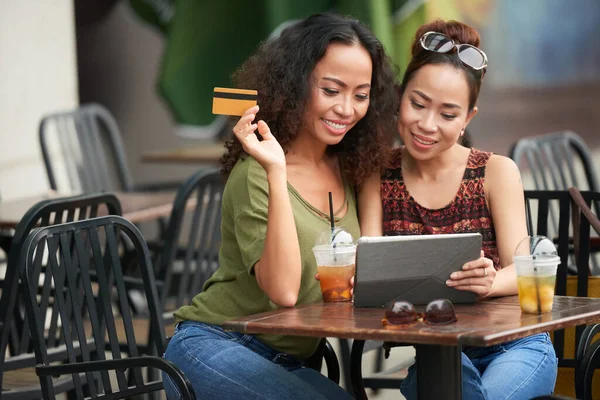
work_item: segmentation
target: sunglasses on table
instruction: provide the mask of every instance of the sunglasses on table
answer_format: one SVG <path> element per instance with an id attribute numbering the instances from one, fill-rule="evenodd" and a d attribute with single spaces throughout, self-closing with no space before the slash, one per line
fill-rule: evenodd
<path id="1" fill-rule="evenodd" d="M 442 33 L 431 31 L 426 33 L 421 37 L 420 42 L 421 46 L 426 50 L 439 53 L 447 53 L 456 48 L 459 59 L 465 64 L 475 70 L 481 70 L 487 67 L 488 63 L 487 56 L 481 49 L 469 44 L 457 44 L 448 36 Z"/>
<path id="2" fill-rule="evenodd" d="M 414 325 L 418 321 L 434 325 L 439 325 L 452 323 L 457 321 L 455 310 L 451 301 L 447 299 L 436 299 L 427 304 L 424 312 L 417 312 L 413 304 L 403 300 L 392 301 L 386 308 L 384 317 L 382 321 L 383 326 L 398 327 L 406 327 Z"/>

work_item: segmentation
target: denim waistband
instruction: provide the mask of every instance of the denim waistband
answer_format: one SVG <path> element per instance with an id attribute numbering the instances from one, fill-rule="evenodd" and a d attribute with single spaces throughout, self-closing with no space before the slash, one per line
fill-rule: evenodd
<path id="1" fill-rule="evenodd" d="M 551 345 L 551 340 L 548 333 L 544 332 L 523 338 L 514 340 L 500 344 L 487 347 L 463 346 L 462 351 L 470 358 L 474 358 L 483 357 L 495 353 L 503 352 L 518 344 L 533 341 L 547 342 Z"/>
<path id="2" fill-rule="evenodd" d="M 288 369 L 294 369 L 304 366 L 304 362 L 296 357 L 286 353 L 281 352 L 269 346 L 257 338 L 253 335 L 230 331 L 225 331 L 221 326 L 195 321 L 184 321 L 176 324 L 175 335 L 179 331 L 189 328 L 201 330 L 224 340 L 233 340 L 265 358 Z"/>

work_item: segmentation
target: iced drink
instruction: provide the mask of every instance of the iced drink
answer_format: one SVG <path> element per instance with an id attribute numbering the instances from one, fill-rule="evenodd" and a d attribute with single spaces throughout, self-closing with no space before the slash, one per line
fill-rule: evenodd
<path id="1" fill-rule="evenodd" d="M 532 258 L 531 256 L 515 256 L 514 261 L 517 274 L 519 300 L 521 309 L 525 313 L 531 313 L 535 314 L 549 312 L 552 310 L 555 287 L 556 273 L 560 258 L 555 256 L 541 257 Z"/>
<path id="2" fill-rule="evenodd" d="M 354 276 L 356 247 L 353 245 L 339 245 L 335 246 L 329 245 L 321 245 L 313 247 L 313 252 L 315 256 L 319 275 L 320 285 L 324 301 L 348 301 L 352 300 L 350 279 Z"/>
<path id="3" fill-rule="evenodd" d="M 518 276 L 518 290 L 521 309 L 526 313 L 543 313 L 552 311 L 555 283 L 555 276 L 536 277 L 522 276 Z M 539 300 L 539 307 L 538 304 L 538 298 Z"/>
<path id="4" fill-rule="evenodd" d="M 318 268 L 320 283 L 323 299 L 325 301 L 348 301 L 352 299 L 350 281 L 354 274 L 355 267 L 354 263 L 349 265 L 337 266 L 333 266 L 325 265 L 316 267 Z"/>

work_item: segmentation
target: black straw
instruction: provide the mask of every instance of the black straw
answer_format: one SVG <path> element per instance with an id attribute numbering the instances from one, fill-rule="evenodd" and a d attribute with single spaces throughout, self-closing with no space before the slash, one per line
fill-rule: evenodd
<path id="1" fill-rule="evenodd" d="M 332 197 L 332 192 L 328 192 L 329 196 L 329 200 L 330 218 L 331 232 L 332 238 L 332 242 L 333 240 L 333 236 L 335 227 L 334 220 L 333 204 Z"/>
<path id="2" fill-rule="evenodd" d="M 334 242 L 334 229 L 335 231 L 334 216 L 333 207 L 332 192 L 328 192 L 329 198 L 330 219 L 331 233 L 331 242 L 334 249 L 334 262 L 338 261 L 337 260 L 335 249 L 336 246 Z"/>

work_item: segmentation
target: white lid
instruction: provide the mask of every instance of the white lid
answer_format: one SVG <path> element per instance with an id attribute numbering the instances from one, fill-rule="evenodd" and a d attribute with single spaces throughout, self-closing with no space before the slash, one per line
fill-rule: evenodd
<path id="1" fill-rule="evenodd" d="M 544 236 L 540 235 L 530 236 L 523 239 L 516 248 L 514 255 L 514 259 L 522 260 L 529 259 L 535 261 L 536 264 L 549 263 L 555 263 L 560 261 L 555 245 L 551 240 Z"/>
<path id="2" fill-rule="evenodd" d="M 334 247 L 338 247 L 344 245 L 354 245 L 354 241 L 352 235 L 346 230 L 340 227 L 336 227 L 332 230 L 331 228 L 327 228 L 320 233 L 317 237 L 315 241 L 315 247 L 327 246 L 331 248 Z"/>

